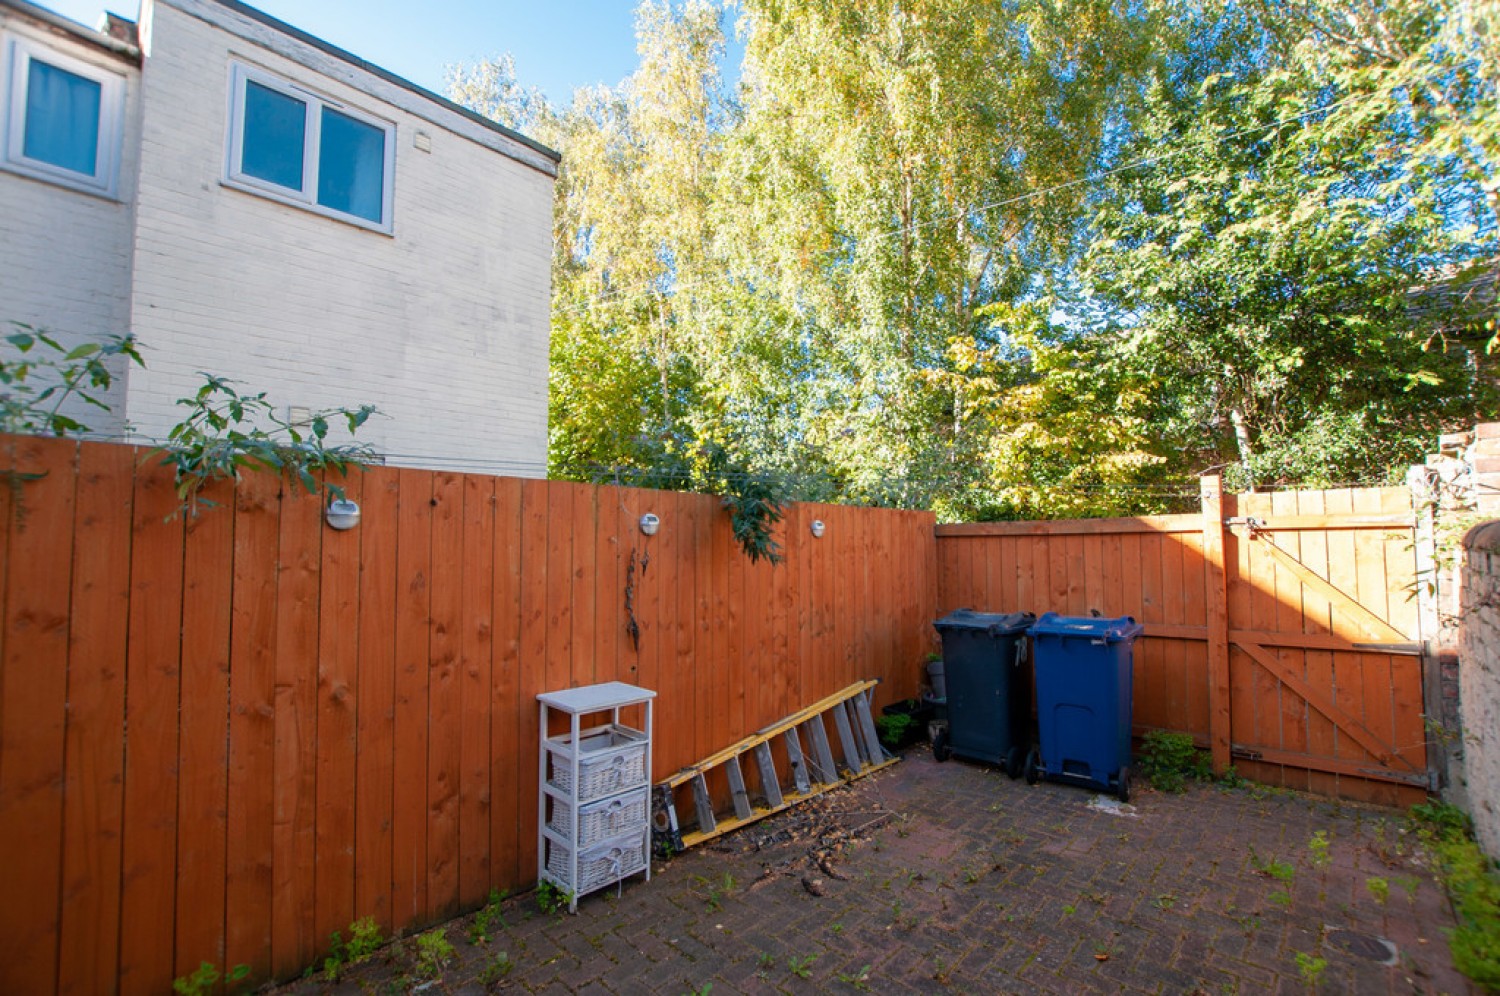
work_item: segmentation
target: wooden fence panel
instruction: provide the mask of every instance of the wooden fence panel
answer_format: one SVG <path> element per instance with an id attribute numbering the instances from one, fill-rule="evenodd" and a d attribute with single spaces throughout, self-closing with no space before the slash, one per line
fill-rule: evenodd
<path id="1" fill-rule="evenodd" d="M 1234 761 L 1249 778 L 1379 802 L 1409 804 L 1422 798 L 1426 779 L 1413 547 L 1415 519 L 1407 491 L 1395 488 L 1220 496 L 1218 478 L 1206 478 L 1203 514 L 1104 520 L 959 525 L 938 527 L 939 611 L 965 606 L 986 610 L 1134 616 L 1147 626 L 1135 652 L 1135 730 L 1183 730 L 1213 748 L 1216 765 Z M 1025 573 L 1031 584 L 1011 583 Z"/>
<path id="2" fill-rule="evenodd" d="M 358 529 L 339 533 L 324 526 L 322 501 L 264 475 L 211 486 L 196 516 L 180 509 L 170 472 L 130 447 L 7 437 L 0 441 L 7 467 L 31 476 L 1 501 L 0 580 L 5 590 L 0 665 L 0 887 L 37 901 L 13 906 L 0 949 L 0 990 L 157 993 L 205 960 L 222 970 L 247 963 L 255 980 L 294 975 L 326 953 L 329 934 L 369 915 L 388 931 L 411 931 L 483 902 L 490 888 L 520 888 L 535 879 L 538 691 L 593 681 L 629 680 L 659 691 L 655 775 L 660 777 L 858 678 L 880 677 L 880 703 L 915 694 L 931 635 L 940 567 L 928 514 L 812 506 L 791 508 L 777 535 L 785 561 L 751 564 L 732 539 L 728 515 L 715 497 L 374 467 L 343 482 L 363 511 Z M 646 538 L 637 524 L 646 511 L 661 516 L 661 532 Z M 1008 566 L 1002 582 L 1018 591 L 1033 578 Z M 815 517 L 828 523 L 822 539 L 810 534 Z"/>

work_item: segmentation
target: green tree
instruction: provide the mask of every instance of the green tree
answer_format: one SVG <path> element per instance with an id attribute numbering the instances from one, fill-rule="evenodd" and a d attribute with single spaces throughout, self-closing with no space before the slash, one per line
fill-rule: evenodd
<path id="1" fill-rule="evenodd" d="M 781 355 L 799 357 L 799 437 L 824 463 L 847 499 L 940 508 L 961 515 L 982 476 L 988 426 L 966 404 L 971 393 L 953 359 L 967 347 L 992 351 L 1007 335 L 986 314 L 990 304 L 1022 302 L 1045 288 L 1048 270 L 1065 257 L 1076 227 L 1080 191 L 1063 185 L 1089 172 L 1105 146 L 1110 108 L 1143 58 L 1152 21 L 1137 6 L 1094 0 L 1062 6 L 933 1 L 747 0 L 740 24 L 746 43 L 742 121 L 726 147 L 728 251 L 737 280 L 778 304 Z"/>
<path id="2" fill-rule="evenodd" d="M 1094 237 L 1079 272 L 1091 298 L 1073 302 L 1097 322 L 1096 359 L 1113 373 L 1154 381 L 1164 395 L 1155 432 L 1185 459 L 1179 469 L 1235 463 L 1247 481 L 1318 483 L 1382 479 L 1414 458 L 1447 421 L 1466 419 L 1493 394 L 1465 345 L 1434 339 L 1432 317 L 1414 305 L 1413 290 L 1493 254 L 1494 219 L 1484 185 L 1493 168 L 1463 160 L 1437 132 L 1461 100 L 1431 101 L 1409 72 L 1403 81 L 1341 52 L 1318 25 L 1313 5 L 1303 5 L 1300 36 L 1273 9 L 1216 36 L 1232 40 L 1236 49 L 1198 80 L 1171 79 L 1165 69 L 1148 90 L 1129 155 L 1157 154 L 1163 162 L 1115 176 L 1094 217 Z M 1384 4 L 1378 36 L 1433 59 L 1434 4 Z M 1453 54 L 1443 54 L 1449 74 L 1467 72 Z"/>

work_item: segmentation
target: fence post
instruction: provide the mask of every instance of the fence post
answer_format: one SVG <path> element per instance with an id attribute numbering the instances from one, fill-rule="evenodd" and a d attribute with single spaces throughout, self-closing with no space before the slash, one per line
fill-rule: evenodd
<path id="1" fill-rule="evenodd" d="M 1200 477 L 1200 486 L 1206 590 L 1210 744 L 1213 767 L 1216 773 L 1223 774 L 1230 763 L 1230 706 L 1229 629 L 1225 553 L 1225 533 L 1222 478 L 1218 473 Z"/>

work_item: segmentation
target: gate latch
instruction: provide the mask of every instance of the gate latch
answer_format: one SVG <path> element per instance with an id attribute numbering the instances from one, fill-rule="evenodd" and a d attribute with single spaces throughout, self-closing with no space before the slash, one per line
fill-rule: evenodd
<path id="1" fill-rule="evenodd" d="M 1223 519 L 1224 525 L 1232 527 L 1241 526 L 1245 526 L 1252 536 L 1258 532 L 1266 529 L 1266 524 L 1263 520 L 1253 517 L 1245 516 L 1243 517 L 1231 517 Z"/>

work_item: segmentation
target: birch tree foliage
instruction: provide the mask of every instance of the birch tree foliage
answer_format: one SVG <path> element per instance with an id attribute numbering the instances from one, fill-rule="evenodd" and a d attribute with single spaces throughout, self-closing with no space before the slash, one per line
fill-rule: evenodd
<path id="1" fill-rule="evenodd" d="M 746 40 L 742 124 L 727 144 L 727 168 L 736 179 L 726 206 L 735 221 L 729 253 L 737 277 L 805 318 L 803 347 L 815 360 L 804 429 L 854 499 L 932 506 L 958 479 L 983 472 L 971 457 L 983 447 L 983 426 L 970 421 L 953 347 L 993 345 L 1006 335 L 983 315 L 985 306 L 1038 293 L 1048 269 L 1063 258 L 1075 230 L 1079 195 L 1064 185 L 1089 173 L 1105 142 L 1110 103 L 1145 55 L 1151 20 L 1131 7 L 1100 1 L 1057 6 L 1003 3 L 746 0 L 739 27 Z"/>

